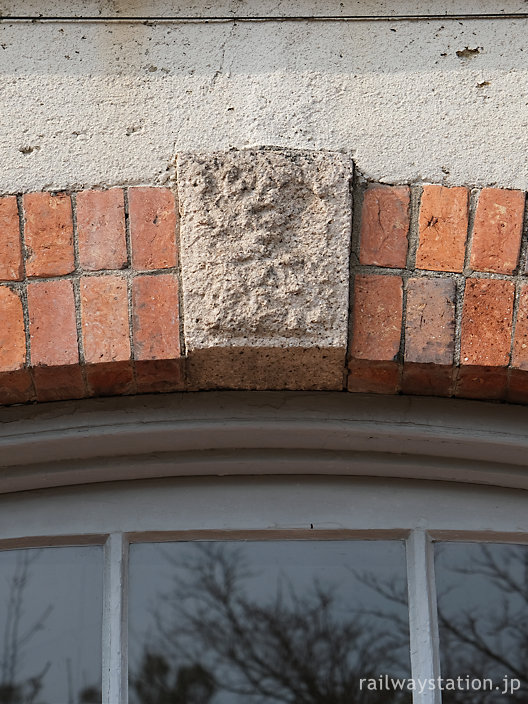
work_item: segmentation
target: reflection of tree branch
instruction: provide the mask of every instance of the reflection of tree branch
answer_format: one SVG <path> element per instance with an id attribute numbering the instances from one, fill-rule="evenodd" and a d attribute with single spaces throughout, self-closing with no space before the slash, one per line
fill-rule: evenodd
<path id="1" fill-rule="evenodd" d="M 500 665 L 504 666 L 506 670 L 516 677 L 522 680 L 526 675 L 526 673 L 514 667 L 509 660 L 500 653 L 490 647 L 482 636 L 478 632 L 476 621 L 474 618 L 467 617 L 465 624 L 465 629 L 458 628 L 454 625 L 453 621 L 449 619 L 439 610 L 438 612 L 439 626 L 457 638 L 459 642 L 470 646 L 483 655 Z"/>
<path id="2" fill-rule="evenodd" d="M 485 579 L 488 585 L 496 588 L 498 592 L 490 596 L 485 609 L 480 609 L 475 605 L 464 609 L 449 607 L 444 595 L 438 595 L 438 617 L 441 634 L 444 676 L 454 677 L 463 672 L 482 678 L 492 676 L 500 668 L 501 675 L 519 679 L 521 686 L 519 690 L 508 695 L 508 702 L 525 704 L 528 687 L 527 677 L 528 637 L 528 549 L 523 546 L 500 546 L 480 545 L 480 553 L 462 567 L 446 565 L 449 572 L 473 577 L 479 576 Z M 459 701 L 465 704 L 484 704 L 494 696 L 472 693 L 451 693 L 443 699 L 445 704 L 454 704 Z M 463 586 L 462 581 L 455 586 Z"/>
<path id="3" fill-rule="evenodd" d="M 163 704 L 162 687 L 165 692 L 172 663 L 188 668 L 200 665 L 212 678 L 215 689 L 244 697 L 246 701 L 291 704 L 395 704 L 408 701 L 409 695 L 395 692 L 369 692 L 359 690 L 359 679 L 377 676 L 395 666 L 402 643 L 391 633 L 387 633 L 387 621 L 378 624 L 364 614 L 352 613 L 347 604 L 347 618 L 343 617 L 337 596 L 330 586 L 323 586 L 316 581 L 300 595 L 283 575 L 278 587 L 267 600 L 257 600 L 246 593 L 246 580 L 256 577 L 244 561 L 242 551 L 222 543 L 197 543 L 184 565 L 171 561 L 175 569 L 172 591 L 159 597 L 156 622 L 159 635 L 158 646 L 149 645 L 143 656 L 140 677 L 132 680 L 141 704 Z M 158 672 L 159 696 L 152 699 L 152 680 L 156 667 Z M 148 699 L 145 695 L 145 682 L 150 682 Z M 179 702 L 178 693 L 173 689 L 174 702 Z M 403 644 L 408 645 L 408 625 Z M 392 592 L 393 602 L 397 591 L 395 585 Z"/>
<path id="4" fill-rule="evenodd" d="M 0 696 L 0 704 L 33 704 L 41 689 L 44 678 L 51 664 L 47 662 L 41 672 L 22 683 L 17 683 L 18 675 L 18 668 L 23 648 L 40 629 L 44 628 L 44 624 L 52 610 L 52 605 L 48 606 L 44 611 L 25 632 L 21 634 L 21 627 L 25 592 L 31 577 L 31 566 L 40 555 L 41 551 L 17 550 L 14 573 L 9 583 L 9 590 L 7 602 L 7 614 L 3 637 L 3 649 L 1 663 Z"/>

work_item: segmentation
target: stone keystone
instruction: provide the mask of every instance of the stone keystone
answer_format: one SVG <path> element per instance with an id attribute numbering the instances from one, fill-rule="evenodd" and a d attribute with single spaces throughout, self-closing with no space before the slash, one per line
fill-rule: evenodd
<path id="1" fill-rule="evenodd" d="M 342 154 L 262 148 L 218 153 L 177 155 L 177 178 L 181 217 L 181 254 L 184 325 L 190 383 L 195 388 L 343 389 L 349 294 L 349 261 L 351 226 L 350 182 L 353 168 L 351 160 Z"/>

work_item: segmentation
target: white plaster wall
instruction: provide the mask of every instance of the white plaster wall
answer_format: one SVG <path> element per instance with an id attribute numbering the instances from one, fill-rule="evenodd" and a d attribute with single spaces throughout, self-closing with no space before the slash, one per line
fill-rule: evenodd
<path id="1" fill-rule="evenodd" d="M 417 21 L 221 22 L 82 23 L 78 21 L 37 23 L 5 20 L 0 23 L 0 148 L 4 164 L 0 172 L 0 192 L 86 187 L 124 183 L 164 183 L 173 174 L 173 155 L 179 151 L 216 150 L 234 146 L 270 145 L 343 151 L 352 156 L 359 170 L 370 178 L 390 182 L 415 180 L 528 188 L 528 19 L 445 19 Z M 499 5 L 488 0 L 400 0 L 327 0 L 238 0 L 172 2 L 165 0 L 88 2 L 20 0 L 0 3 L 0 15 L 193 16 L 303 15 L 528 12 L 527 1 L 505 0 Z M 479 50 L 469 57 L 456 55 L 467 47 Z"/>

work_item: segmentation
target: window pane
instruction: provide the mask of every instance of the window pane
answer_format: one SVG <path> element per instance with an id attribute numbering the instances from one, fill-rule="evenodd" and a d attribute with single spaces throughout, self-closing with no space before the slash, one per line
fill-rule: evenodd
<path id="1" fill-rule="evenodd" d="M 131 704 L 166 704 L 179 701 L 188 704 L 236 704 L 261 702 L 269 704 L 410 703 L 410 694 L 369 690 L 359 681 L 386 675 L 409 677 L 409 644 L 404 543 L 380 541 L 272 541 L 268 542 L 199 542 L 132 545 L 130 551 L 129 638 L 130 653 L 129 695 Z"/>
<path id="2" fill-rule="evenodd" d="M 462 702 L 469 704 L 502 704 L 527 701 L 528 689 L 528 546 L 496 544 L 458 543 L 443 543 L 435 546 L 435 565 L 438 599 L 442 676 L 454 680 L 461 678 L 459 682 L 450 684 L 456 689 L 443 692 L 443 703 Z"/>
<path id="3" fill-rule="evenodd" d="M 97 546 L 32 549 L 20 549 L 0 552 L 0 704 L 101 704 L 102 549 Z"/>

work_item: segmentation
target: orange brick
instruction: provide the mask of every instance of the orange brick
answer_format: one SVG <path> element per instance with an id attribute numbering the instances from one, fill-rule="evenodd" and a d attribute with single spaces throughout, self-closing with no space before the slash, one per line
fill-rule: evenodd
<path id="1" fill-rule="evenodd" d="M 79 398 L 83 398 L 87 395 L 84 381 L 80 365 L 68 365 L 55 367 L 39 366 L 32 368 L 33 380 L 36 392 L 37 401 L 43 402 L 63 400 Z"/>
<path id="2" fill-rule="evenodd" d="M 528 284 L 522 284 L 520 291 L 514 337 L 512 360 L 512 366 L 519 369 L 528 370 Z"/>
<path id="3" fill-rule="evenodd" d="M 520 369 L 511 369 L 509 378 L 508 389 L 506 399 L 512 403 L 528 403 L 528 372 Z"/>
<path id="4" fill-rule="evenodd" d="M 0 373 L 0 404 L 7 404 L 24 403 L 35 399 L 35 393 L 29 368 L 24 368 L 9 372 Z"/>
<path id="5" fill-rule="evenodd" d="M 462 272 L 464 264 L 468 222 L 468 190 L 463 187 L 448 188 L 441 186 L 424 186 L 419 216 L 419 243 L 416 260 L 416 267 L 428 270 Z"/>
<path id="6" fill-rule="evenodd" d="M 77 207 L 77 226 L 80 264 L 83 269 L 92 271 L 125 268 L 127 264 L 124 205 L 123 189 L 115 188 L 105 191 L 90 190 L 79 192 L 76 199 Z"/>
<path id="7" fill-rule="evenodd" d="M 184 390 L 183 360 L 179 359 L 169 359 L 167 360 L 135 361 L 135 367 L 138 393 L 155 393 L 177 391 Z"/>
<path id="8" fill-rule="evenodd" d="M 454 390 L 453 381 L 453 367 L 447 365 L 406 363 L 403 367 L 401 390 L 404 394 L 432 396 L 451 396 Z"/>
<path id="9" fill-rule="evenodd" d="M 349 392 L 364 393 L 396 394 L 399 390 L 400 378 L 400 367 L 397 362 L 391 361 L 374 361 L 359 359 L 350 360 L 349 367 L 349 372 L 347 386 Z"/>
<path id="10" fill-rule="evenodd" d="M 480 400 L 505 400 L 507 393 L 508 371 L 507 367 L 473 366 L 461 366 L 458 371 L 458 378 L 456 384 L 456 397 Z"/>
<path id="11" fill-rule="evenodd" d="M 27 292 L 31 353 L 31 365 L 57 366 L 77 364 L 79 360 L 73 288 L 71 281 L 63 279 L 54 281 L 29 283 Z"/>
<path id="12" fill-rule="evenodd" d="M 126 280 L 118 276 L 82 277 L 80 284 L 81 312 L 84 353 L 85 361 L 90 364 L 130 360 L 131 355 L 129 324 L 127 284 Z"/>
<path id="13" fill-rule="evenodd" d="M 22 368 L 26 361 L 26 340 L 22 302 L 18 294 L 5 286 L 0 286 L 0 372 L 14 371 Z"/>
<path id="14" fill-rule="evenodd" d="M 26 250 L 26 273 L 28 277 L 48 277 L 64 275 L 74 271 L 73 226 L 71 200 L 69 195 L 62 193 L 54 195 L 46 192 L 25 194 L 23 198 L 24 220 L 24 231 Z"/>
<path id="15" fill-rule="evenodd" d="M 371 186 L 365 191 L 361 219 L 360 264 L 375 265 L 387 267 L 405 267 L 407 258 L 409 225 L 410 191 L 409 187 Z"/>
<path id="16" fill-rule="evenodd" d="M 402 322 L 402 278 L 397 276 L 369 275 L 358 275 L 355 280 L 354 291 L 353 318 L 353 331 L 351 353 L 354 358 L 384 361 L 394 360 L 399 352 Z"/>
<path id="17" fill-rule="evenodd" d="M 473 240 L 470 261 L 471 267 L 475 270 L 508 274 L 512 274 L 518 265 L 522 232 L 524 213 L 525 194 L 520 191 L 486 188 L 481 191 L 475 217 Z"/>
<path id="18" fill-rule="evenodd" d="M 176 232 L 178 221 L 174 194 L 167 188 L 130 188 L 129 193 L 129 218 L 133 268 L 137 270 L 151 270 L 175 267 L 177 263 Z"/>
<path id="19" fill-rule="evenodd" d="M 15 196 L 0 197 L 0 280 L 9 281 L 19 281 L 23 279 L 23 265 L 18 212 L 17 201 Z"/>
<path id="20" fill-rule="evenodd" d="M 85 372 L 88 389 L 90 395 L 100 396 L 115 395 L 124 395 L 136 393 L 133 365 L 132 361 L 123 361 L 94 364 L 90 364 L 85 367 Z"/>
<path id="21" fill-rule="evenodd" d="M 180 355 L 178 299 L 178 287 L 176 277 L 170 274 L 155 275 L 145 275 L 134 278 L 132 288 L 133 322 L 133 337 L 134 359 L 142 360 L 177 359 Z"/>
<path id="22" fill-rule="evenodd" d="M 456 286 L 454 281 L 450 279 L 417 278 L 409 280 L 407 286 L 407 297 L 405 339 L 405 361 L 416 363 L 431 363 L 439 365 L 447 365 L 453 362 L 454 342 L 455 302 Z"/>
<path id="23" fill-rule="evenodd" d="M 502 280 L 480 279 L 468 279 L 466 283 L 463 309 L 461 343 L 461 365 L 476 365 L 484 367 L 498 367 L 505 366 L 509 363 L 511 341 L 513 309 L 515 287 L 512 282 Z"/>

